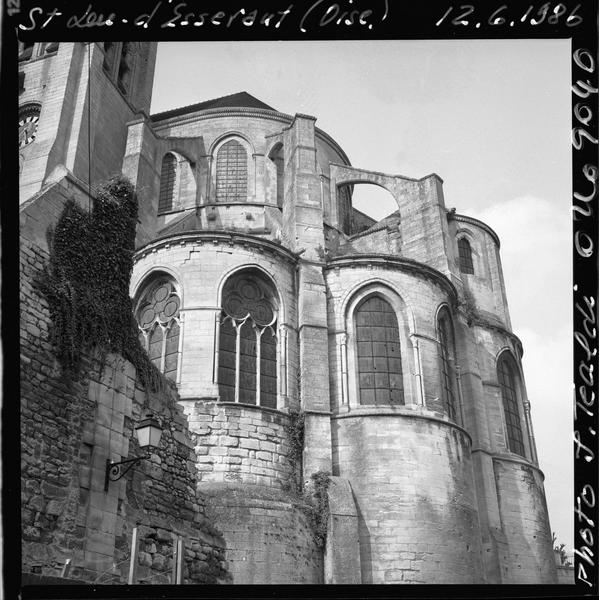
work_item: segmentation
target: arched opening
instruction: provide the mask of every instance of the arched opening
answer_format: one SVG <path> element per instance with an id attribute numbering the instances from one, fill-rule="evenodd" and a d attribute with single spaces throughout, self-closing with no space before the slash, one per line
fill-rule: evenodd
<path id="1" fill-rule="evenodd" d="M 140 342 L 147 352 L 151 361 L 164 375 L 172 380 L 176 380 L 179 352 L 180 320 L 180 297 L 173 279 L 164 273 L 150 277 L 142 286 L 136 306 L 135 315 L 140 332 L 139 336 Z"/>
<path id="2" fill-rule="evenodd" d="M 459 269 L 461 273 L 470 274 L 474 274 L 474 270 L 472 254 L 472 249 L 470 243 L 466 237 L 460 237 L 458 240 L 458 247 Z"/>
<path id="3" fill-rule="evenodd" d="M 246 202 L 248 195 L 247 191 L 248 183 L 248 158 L 246 149 L 237 139 L 231 139 L 223 144 L 218 150 L 216 160 L 216 198 L 217 202 L 229 203 L 234 202 Z"/>
<path id="4" fill-rule="evenodd" d="M 282 144 L 277 144 L 269 154 L 269 158 L 274 164 L 276 172 L 276 202 L 278 207 L 282 208 L 283 204 L 284 190 L 284 157 Z"/>
<path id="5" fill-rule="evenodd" d="M 405 405 L 398 321 L 395 312 L 390 304 L 381 296 L 376 294 L 368 297 L 359 304 L 355 311 L 356 352 L 357 354 L 359 403 L 369 405 Z"/>
<path id="6" fill-rule="evenodd" d="M 497 375 L 501 391 L 506 431 L 506 439 L 508 450 L 525 458 L 525 453 L 521 420 L 520 409 L 519 377 L 517 367 L 515 362 L 511 355 L 507 352 L 503 352 L 497 362 Z"/>
<path id="7" fill-rule="evenodd" d="M 453 323 L 450 312 L 445 305 L 438 313 L 437 322 L 437 332 L 439 344 L 439 367 L 444 411 L 447 416 L 455 422 L 459 422 L 459 413 L 456 371 L 455 341 Z"/>
<path id="8" fill-rule="evenodd" d="M 158 209 L 158 214 L 172 210 L 174 206 L 176 188 L 177 172 L 177 159 L 174 154 L 169 152 L 164 155 L 162 162 L 160 178 L 160 185 Z"/>
<path id="9" fill-rule="evenodd" d="M 221 301 L 222 311 L 219 332 L 218 359 L 218 382 L 221 401 L 244 403 L 270 408 L 277 408 L 277 343 L 276 332 L 278 312 L 277 294 L 271 283 L 256 269 L 247 269 L 229 277 L 223 288 Z"/>
<path id="10" fill-rule="evenodd" d="M 359 182 L 339 185 L 337 189 L 337 199 L 338 221 L 340 229 L 349 236 L 365 231 L 383 219 L 398 211 L 397 201 L 388 190 L 376 184 L 365 182 Z"/>

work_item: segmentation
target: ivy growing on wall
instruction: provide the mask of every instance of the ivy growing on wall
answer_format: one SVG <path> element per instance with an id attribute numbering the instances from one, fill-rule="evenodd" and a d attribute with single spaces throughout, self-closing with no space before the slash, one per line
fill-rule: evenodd
<path id="1" fill-rule="evenodd" d="M 301 480 L 302 462 L 304 443 L 305 421 L 304 413 L 295 411 L 290 411 L 289 416 L 289 422 L 285 427 L 285 431 L 290 444 L 289 457 L 292 467 L 291 480 L 290 484 L 291 490 L 296 494 L 301 487 Z"/>
<path id="2" fill-rule="evenodd" d="M 330 485 L 330 472 L 319 471 L 311 475 L 312 485 L 312 490 L 311 494 L 307 494 L 309 500 L 311 500 L 312 507 L 309 516 L 314 535 L 315 540 L 318 547 L 323 548 L 326 543 L 329 514 L 328 489 Z"/>
<path id="3" fill-rule="evenodd" d="M 141 382 L 148 390 L 157 391 L 165 385 L 165 380 L 150 360 L 139 342 L 137 324 L 133 316 L 132 303 L 129 294 L 129 283 L 132 270 L 138 206 L 133 186 L 124 176 L 116 176 L 98 187 L 91 212 L 84 211 L 72 199 L 67 202 L 53 231 L 49 232 L 50 255 L 48 265 L 37 275 L 36 286 L 48 302 L 52 323 L 51 340 L 56 349 L 57 356 L 65 371 L 75 374 L 80 370 L 83 352 L 96 348 L 104 358 L 108 352 L 119 353 L 134 365 Z"/>
<path id="4" fill-rule="evenodd" d="M 464 291 L 463 299 L 458 303 L 466 319 L 468 326 L 471 326 L 476 319 L 478 315 L 476 304 L 473 294 L 466 288 Z"/>
<path id="5" fill-rule="evenodd" d="M 321 471 L 312 474 L 310 480 L 303 490 L 301 480 L 303 453 L 305 437 L 305 412 L 289 411 L 289 421 L 285 428 L 290 447 L 288 455 L 292 465 L 290 491 L 295 494 L 305 502 L 305 512 L 308 518 L 317 547 L 324 548 L 326 541 L 329 514 L 328 493 L 328 488 L 330 484 L 330 473 Z"/>

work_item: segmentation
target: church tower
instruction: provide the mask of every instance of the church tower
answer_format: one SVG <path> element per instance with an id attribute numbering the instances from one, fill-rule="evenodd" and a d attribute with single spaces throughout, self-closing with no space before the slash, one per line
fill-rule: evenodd
<path id="1" fill-rule="evenodd" d="M 19 42 L 19 144 L 20 204 L 31 201 L 50 186 L 67 177 L 75 187 L 84 189 L 121 170 L 127 135 L 127 123 L 137 114 L 149 115 L 157 44 L 132 42 L 50 43 Z"/>

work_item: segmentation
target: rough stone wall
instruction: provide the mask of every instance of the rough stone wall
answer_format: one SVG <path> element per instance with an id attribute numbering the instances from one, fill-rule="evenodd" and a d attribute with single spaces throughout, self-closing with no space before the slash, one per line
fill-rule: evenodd
<path id="1" fill-rule="evenodd" d="M 295 468 L 290 458 L 290 445 L 285 428 L 290 422 L 289 416 L 278 411 L 263 409 L 251 406 L 185 401 L 184 406 L 195 446 L 198 483 L 215 482 L 228 482 L 267 486 L 273 489 L 284 489 L 289 490 L 292 486 Z"/>
<path id="2" fill-rule="evenodd" d="M 308 516 L 309 509 L 297 495 L 300 464 L 293 462 L 287 427 L 290 423 L 290 417 L 282 412 L 249 406 L 188 400 L 182 402 L 195 446 L 198 489 L 206 501 L 206 515 L 222 532 L 226 542 L 228 567 L 234 583 L 322 583 L 322 550 L 317 546 Z"/>
<path id="3" fill-rule="evenodd" d="M 409 409 L 403 409 L 402 414 L 374 414 L 367 411 L 335 418 L 333 424 L 334 461 L 333 474 L 349 479 L 357 504 L 359 527 L 362 583 L 456 583 L 467 584 L 484 582 L 481 560 L 477 509 L 473 481 L 469 438 L 459 429 L 430 417 L 426 410 L 412 415 Z"/>
<path id="4" fill-rule="evenodd" d="M 203 498 L 196 496 L 194 452 L 185 417 L 176 404 L 176 392 L 148 395 L 137 386 L 133 367 L 118 356 L 111 355 L 101 362 L 95 354 L 84 356 L 81 374 L 76 377 L 66 375 L 55 358 L 48 336 L 51 325 L 47 304 L 34 288 L 33 279 L 48 259 L 46 252 L 22 237 L 21 242 L 21 364 L 22 556 L 24 572 L 53 576 L 60 575 L 67 559 L 70 563 L 68 576 L 82 581 L 105 583 L 126 581 L 133 528 L 138 522 L 156 531 L 154 539 L 164 543 L 149 552 L 147 540 L 153 535 L 147 534 L 140 548 L 138 576 L 151 582 L 166 582 L 170 576 L 168 535 L 183 535 L 187 548 L 184 575 L 187 581 L 214 583 L 227 580 L 224 543 L 220 535 L 205 518 Z M 110 483 L 108 491 L 104 490 L 106 461 L 123 459 L 140 454 L 132 427 L 149 409 L 166 423 L 160 449 L 136 465 L 122 480 Z"/>
<path id="5" fill-rule="evenodd" d="M 248 485 L 238 486 L 234 484 L 200 484 L 199 488 L 206 497 L 206 515 L 221 529 L 227 545 L 227 562 L 233 583 L 252 584 L 314 584 L 323 583 L 322 549 L 317 546 L 308 516 L 309 508 L 301 499 L 269 487 Z"/>
<path id="6" fill-rule="evenodd" d="M 506 539 L 506 551 L 500 555 L 502 583 L 516 584 L 537 583 L 553 584 L 558 582 L 551 540 L 551 534 L 541 473 L 537 469 L 522 461 L 495 458 L 493 462 L 502 524 Z"/>

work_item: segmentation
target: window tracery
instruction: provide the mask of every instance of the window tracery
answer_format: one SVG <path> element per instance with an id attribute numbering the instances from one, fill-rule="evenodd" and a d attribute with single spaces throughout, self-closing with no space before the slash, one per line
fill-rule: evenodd
<path id="1" fill-rule="evenodd" d="M 139 301 L 136 316 L 140 332 L 140 341 L 155 366 L 170 379 L 175 380 L 178 366 L 180 323 L 180 299 L 173 281 L 166 277 L 162 277 L 146 287 Z"/>
<path id="2" fill-rule="evenodd" d="M 231 279 L 223 290 L 222 311 L 220 323 L 218 381 L 221 401 L 245 403 L 271 408 L 277 408 L 277 342 L 276 331 L 277 311 L 273 293 L 269 286 L 259 278 L 251 275 L 244 274 Z"/>

